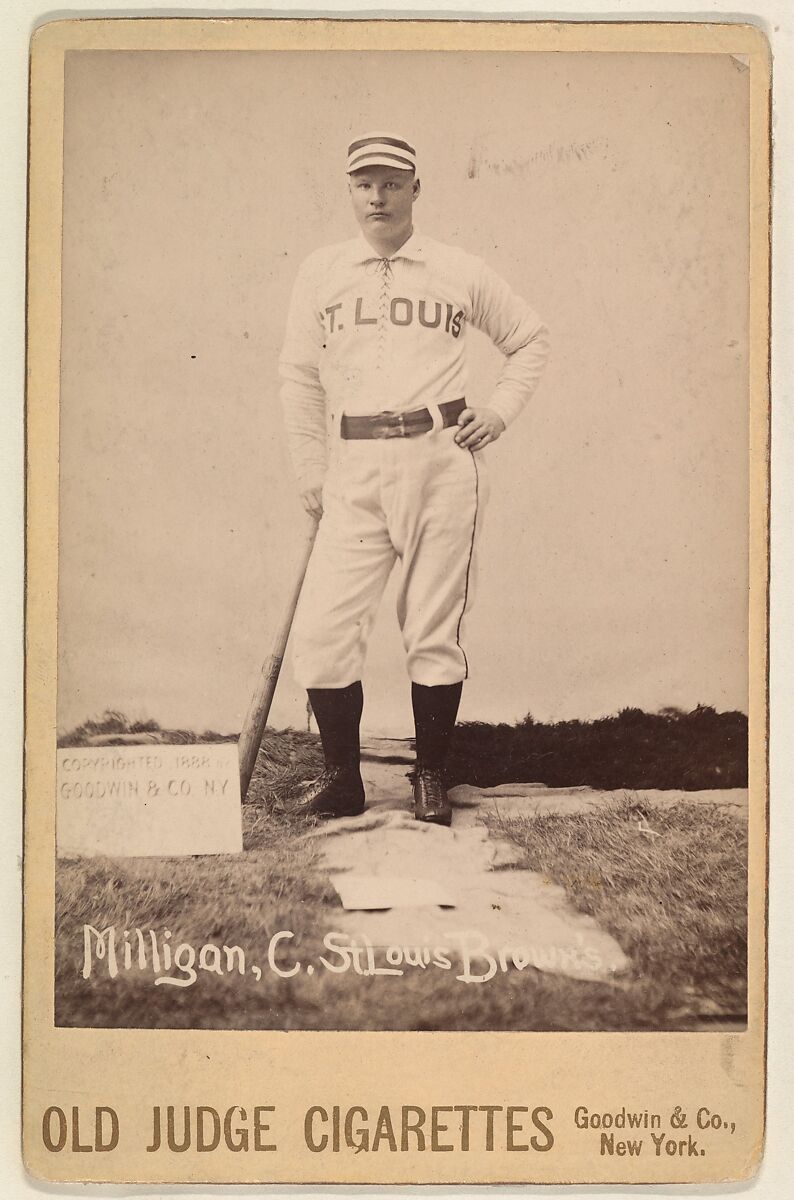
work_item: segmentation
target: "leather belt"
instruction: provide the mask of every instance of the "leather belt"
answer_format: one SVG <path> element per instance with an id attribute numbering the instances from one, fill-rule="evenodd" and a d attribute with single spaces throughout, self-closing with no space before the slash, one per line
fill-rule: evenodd
<path id="1" fill-rule="evenodd" d="M 401 413 L 397 413 L 387 410 L 373 415 L 342 415 L 339 428 L 341 438 L 348 440 L 401 438 L 417 436 L 430 431 L 434 425 L 433 417 L 428 408 L 425 407 Z M 454 400 L 439 403 L 438 407 L 442 420 L 442 427 L 446 428 L 457 424 L 460 415 L 467 405 L 464 398 Z"/>

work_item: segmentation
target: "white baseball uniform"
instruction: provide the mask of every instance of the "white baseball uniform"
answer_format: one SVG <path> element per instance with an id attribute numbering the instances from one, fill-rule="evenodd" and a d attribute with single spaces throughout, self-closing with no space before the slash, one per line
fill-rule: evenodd
<path id="1" fill-rule="evenodd" d="M 488 405 L 509 425 L 533 393 L 548 357 L 548 331 L 536 313 L 478 258 L 415 232 L 390 258 L 379 257 L 363 236 L 316 251 L 301 265 L 293 292 L 280 364 L 281 394 L 290 451 L 301 489 L 323 485 L 323 514 L 293 630 L 295 676 L 305 688 L 341 688 L 361 678 L 368 635 L 388 576 L 397 559 L 401 565 L 397 608 L 411 681 L 428 686 L 460 682 L 469 675 L 462 634 L 473 596 L 475 555 L 486 493 L 482 457 L 454 442 L 455 427 L 443 428 L 438 404 L 466 397 L 465 335 L 468 323 L 485 332 L 507 358 Z M 410 437 L 346 440 L 340 435 L 341 417 L 413 412 L 424 407 L 432 414 L 433 430 Z"/>

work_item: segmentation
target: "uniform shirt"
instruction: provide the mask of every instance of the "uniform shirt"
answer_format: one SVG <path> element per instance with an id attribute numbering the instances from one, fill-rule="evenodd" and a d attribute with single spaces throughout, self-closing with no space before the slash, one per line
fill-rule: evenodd
<path id="1" fill-rule="evenodd" d="M 334 423 L 344 413 L 356 415 L 406 411 L 466 396 L 465 328 L 470 324 L 486 333 L 507 358 L 488 404 L 509 426 L 536 388 L 548 355 L 548 331 L 534 310 L 479 258 L 415 232 L 390 258 L 381 258 L 362 236 L 320 249 L 309 256 L 299 268 L 288 313 L 286 334 L 279 362 L 282 401 L 291 456 L 301 487 L 319 486 L 326 470 L 327 407 Z"/>

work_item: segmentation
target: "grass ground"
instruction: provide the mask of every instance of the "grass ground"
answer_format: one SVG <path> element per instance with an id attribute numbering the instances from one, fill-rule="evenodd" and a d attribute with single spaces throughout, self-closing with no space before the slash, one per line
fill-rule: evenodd
<path id="1" fill-rule="evenodd" d="M 633 962 L 631 971 L 616 984 L 583 983 L 529 969 L 497 974 L 484 984 L 458 982 L 451 971 L 413 968 L 401 978 L 321 971 L 282 978 L 269 969 L 256 976 L 201 971 L 191 986 L 154 985 L 153 972 L 132 967 L 110 980 L 104 962 L 94 962 L 91 977 L 83 979 L 83 927 L 155 930 L 162 941 L 168 928 L 171 944 L 241 946 L 250 962 L 265 964 L 272 935 L 288 929 L 296 936 L 276 954 L 276 964 L 317 961 L 325 932 L 332 931 L 339 901 L 326 877 L 317 872 L 312 841 L 301 837 L 306 825 L 289 815 L 289 796 L 297 781 L 313 776 L 320 760 L 315 738 L 301 733 L 267 738 L 268 753 L 261 752 L 244 813 L 244 853 L 238 856 L 58 862 L 56 889 L 56 1020 L 59 1025 L 247 1029 L 500 1029 L 549 1030 L 702 1028 L 709 1020 L 742 1018 L 745 1003 L 746 829 L 744 822 L 712 805 L 681 803 L 656 809 L 635 794 L 594 814 L 503 819 L 493 816 L 496 832 L 521 847 L 526 865 L 565 886 L 573 905 L 591 914 L 616 937 Z"/>

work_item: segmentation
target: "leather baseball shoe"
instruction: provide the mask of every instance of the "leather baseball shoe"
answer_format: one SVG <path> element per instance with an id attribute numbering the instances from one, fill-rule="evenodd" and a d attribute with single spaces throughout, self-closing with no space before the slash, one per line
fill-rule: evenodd
<path id="1" fill-rule="evenodd" d="M 292 811 L 300 815 L 313 816 L 324 819 L 359 815 L 365 810 L 365 791 L 359 770 L 353 767 L 339 766 L 330 766 L 325 769 L 318 778 L 306 786 L 299 795 Z"/>
<path id="2" fill-rule="evenodd" d="M 416 819 L 424 822 L 450 826 L 452 817 L 452 810 L 445 786 L 442 771 L 432 768 L 418 767 L 412 774 L 414 813 Z"/>

